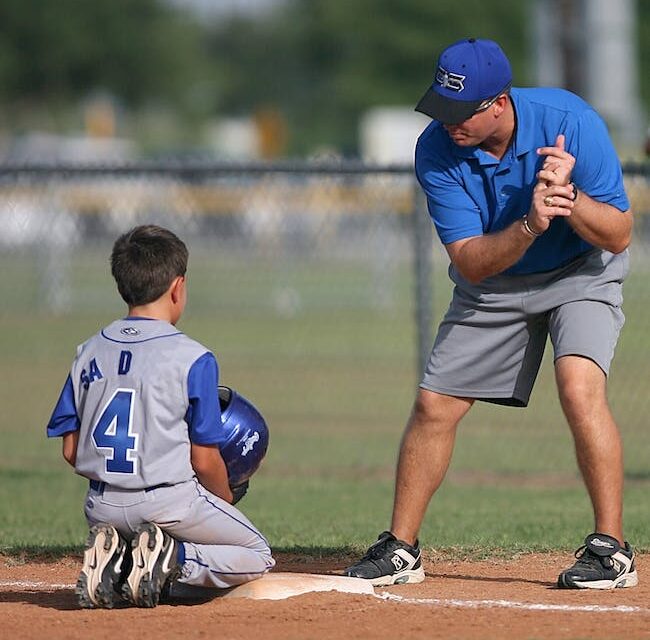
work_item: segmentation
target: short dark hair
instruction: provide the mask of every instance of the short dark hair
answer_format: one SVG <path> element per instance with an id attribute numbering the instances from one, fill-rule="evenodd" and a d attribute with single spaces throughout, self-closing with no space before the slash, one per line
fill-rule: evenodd
<path id="1" fill-rule="evenodd" d="M 176 277 L 185 275 L 187 269 L 188 253 L 187 247 L 173 232 L 155 225 L 142 225 L 132 229 L 118 238 L 114 244 L 110 260 L 112 274 L 117 284 L 118 291 L 125 302 L 130 306 L 139 306 L 155 301 L 163 295 Z"/>

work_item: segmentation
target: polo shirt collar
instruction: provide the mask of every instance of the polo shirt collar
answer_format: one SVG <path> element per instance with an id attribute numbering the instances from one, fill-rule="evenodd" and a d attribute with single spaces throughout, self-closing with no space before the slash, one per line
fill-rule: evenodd
<path id="1" fill-rule="evenodd" d="M 515 113 L 516 121 L 516 132 L 514 144 L 514 152 L 517 157 L 536 149 L 535 137 L 535 133 L 533 129 L 529 124 L 534 121 L 532 105 L 516 88 L 513 88 L 510 95 Z"/>
<path id="2" fill-rule="evenodd" d="M 526 124 L 533 121 L 533 117 L 532 108 L 528 100 L 520 94 L 516 88 L 513 88 L 510 95 L 515 113 L 516 123 L 516 129 L 514 143 L 514 155 L 517 157 L 521 156 L 536 148 L 534 137 L 534 131 Z M 479 147 L 461 147 L 452 143 L 453 152 L 457 157 L 466 158 L 474 158 L 482 165 L 492 165 L 499 164 L 499 160 L 484 152 Z"/>

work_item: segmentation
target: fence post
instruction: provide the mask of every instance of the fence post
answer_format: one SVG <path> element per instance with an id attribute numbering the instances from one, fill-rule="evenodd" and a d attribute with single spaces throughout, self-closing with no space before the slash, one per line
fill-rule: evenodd
<path id="1" fill-rule="evenodd" d="M 414 191 L 411 226 L 413 235 L 414 277 L 414 304 L 416 331 L 416 361 L 418 382 L 421 377 L 426 365 L 432 344 L 433 299 L 432 278 L 433 271 L 432 258 L 432 244 L 433 240 L 432 223 L 427 213 L 426 197 L 418 183 L 414 179 L 413 184 Z"/>

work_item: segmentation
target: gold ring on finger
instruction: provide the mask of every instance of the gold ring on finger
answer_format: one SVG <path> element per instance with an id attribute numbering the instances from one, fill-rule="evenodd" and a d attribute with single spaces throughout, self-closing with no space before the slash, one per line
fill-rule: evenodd
<path id="1" fill-rule="evenodd" d="M 543 201 L 546 206 L 551 207 L 553 206 L 553 197 L 551 196 L 546 196 Z"/>

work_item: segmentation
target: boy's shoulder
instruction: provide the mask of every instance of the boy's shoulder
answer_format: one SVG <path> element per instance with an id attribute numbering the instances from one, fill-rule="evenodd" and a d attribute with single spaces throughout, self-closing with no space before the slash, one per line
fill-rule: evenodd
<path id="1" fill-rule="evenodd" d="M 95 348 L 100 344 L 110 347 L 121 349 L 135 348 L 139 346 L 150 346 L 163 351 L 168 347 L 178 354 L 184 353 L 189 357 L 197 357 L 210 350 L 196 340 L 188 336 L 173 325 L 162 320 L 143 318 L 129 318 L 117 319 L 103 328 L 77 347 L 77 357 L 89 348 Z"/>
<path id="2" fill-rule="evenodd" d="M 156 340 L 165 340 L 173 338 L 188 337 L 174 326 L 167 322 L 162 320 L 136 317 L 129 317 L 116 320 L 99 331 L 97 335 L 107 341 L 119 344 L 136 344 Z"/>

